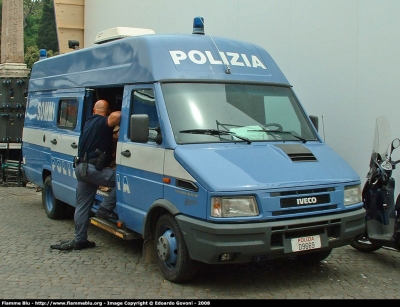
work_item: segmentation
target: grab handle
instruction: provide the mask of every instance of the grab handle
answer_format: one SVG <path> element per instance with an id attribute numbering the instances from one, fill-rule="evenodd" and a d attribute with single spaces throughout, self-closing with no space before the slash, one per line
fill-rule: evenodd
<path id="1" fill-rule="evenodd" d="M 130 157 L 131 156 L 131 152 L 128 150 L 124 150 L 126 151 L 121 152 L 122 155 L 126 157 Z"/>

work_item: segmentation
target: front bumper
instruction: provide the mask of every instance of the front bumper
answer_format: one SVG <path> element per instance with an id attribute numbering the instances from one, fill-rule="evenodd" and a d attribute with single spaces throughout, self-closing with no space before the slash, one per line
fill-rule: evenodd
<path id="1" fill-rule="evenodd" d="M 306 236 L 319 235 L 321 239 L 321 249 L 335 248 L 349 244 L 355 237 L 363 232 L 365 223 L 365 210 L 361 208 L 357 210 L 334 215 L 270 222 L 238 224 L 216 224 L 198 220 L 182 215 L 175 216 L 177 221 L 184 235 L 185 241 L 191 258 L 198 261 L 213 264 L 221 263 L 221 255 L 228 253 L 232 255 L 232 263 L 241 263 L 254 261 L 258 259 L 270 259 L 281 258 L 292 255 L 291 239 Z"/>

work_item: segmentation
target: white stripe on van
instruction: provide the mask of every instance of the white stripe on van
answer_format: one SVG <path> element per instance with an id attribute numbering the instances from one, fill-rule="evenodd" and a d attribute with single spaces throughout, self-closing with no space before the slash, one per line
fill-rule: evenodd
<path id="1" fill-rule="evenodd" d="M 33 145 L 44 146 L 53 151 L 51 152 L 66 154 L 71 156 L 71 160 L 72 162 L 72 157 L 76 156 L 78 152 L 78 144 L 79 136 L 73 133 L 69 134 L 63 133 L 54 133 L 49 130 L 42 129 L 24 128 L 23 131 L 23 142 L 29 143 Z M 52 145 L 51 141 L 55 141 L 54 140 L 58 143 Z"/>
<path id="2" fill-rule="evenodd" d="M 125 166 L 158 174 L 164 174 L 169 177 L 182 179 L 195 182 L 194 178 L 178 163 L 174 157 L 174 151 L 147 145 L 147 144 L 128 143 L 118 142 L 117 147 L 117 163 Z M 53 133 L 49 130 L 28 128 L 23 128 L 23 141 L 34 145 L 45 146 L 55 152 L 71 155 L 71 162 L 73 157 L 77 155 L 78 150 L 71 147 L 72 143 L 78 144 L 79 137 L 77 135 L 61 133 Z M 126 150 L 130 151 L 131 155 L 129 158 L 123 156 L 121 152 Z M 50 141 L 56 139 L 58 144 L 54 145 Z"/>
<path id="3" fill-rule="evenodd" d="M 175 178 L 183 179 L 195 182 L 195 179 L 178 163 L 174 157 L 174 150 L 167 150 L 163 148 L 157 148 L 153 146 L 148 146 L 147 144 L 127 143 L 118 142 L 117 149 L 117 163 L 126 166 L 159 174 Z M 128 151 L 132 154 L 129 158 L 125 157 L 120 153 L 124 151 Z"/>
<path id="4" fill-rule="evenodd" d="M 26 142 L 33 145 L 44 146 L 50 148 L 51 148 L 51 143 L 50 143 L 52 132 L 53 131 L 47 130 L 37 129 L 24 127 L 23 130 L 23 136 L 22 138 L 23 142 Z"/>

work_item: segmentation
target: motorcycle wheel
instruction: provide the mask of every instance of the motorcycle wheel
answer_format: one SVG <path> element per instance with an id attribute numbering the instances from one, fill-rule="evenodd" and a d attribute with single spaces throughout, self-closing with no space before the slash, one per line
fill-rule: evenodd
<path id="1" fill-rule="evenodd" d="M 369 241 L 368 237 L 364 233 L 356 237 L 352 243 L 349 244 L 355 249 L 361 252 L 368 253 L 374 252 L 375 251 L 381 248 L 381 246 L 379 245 L 377 245 Z"/>
<path id="2" fill-rule="evenodd" d="M 324 260 L 331 254 L 332 250 L 333 249 L 326 249 L 326 250 L 311 252 L 313 253 L 300 254 L 296 256 L 297 260 L 304 263 L 314 264 Z"/>

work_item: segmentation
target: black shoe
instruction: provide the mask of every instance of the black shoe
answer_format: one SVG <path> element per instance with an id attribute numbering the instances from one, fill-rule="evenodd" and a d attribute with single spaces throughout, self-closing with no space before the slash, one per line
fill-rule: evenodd
<path id="1" fill-rule="evenodd" d="M 56 244 L 49 246 L 53 249 L 64 250 L 70 250 L 74 248 L 75 240 L 73 239 L 69 241 L 62 241 L 58 244 Z"/>
<path id="2" fill-rule="evenodd" d="M 73 249 L 76 250 L 81 250 L 87 248 L 92 248 L 96 246 L 95 242 L 87 241 L 85 242 L 75 242 L 73 246 Z"/>
<path id="3" fill-rule="evenodd" d="M 108 210 L 102 207 L 99 207 L 98 211 L 96 213 L 96 217 L 103 218 L 109 220 L 114 220 L 114 221 L 118 220 L 118 216 L 115 212 L 111 211 Z"/>

